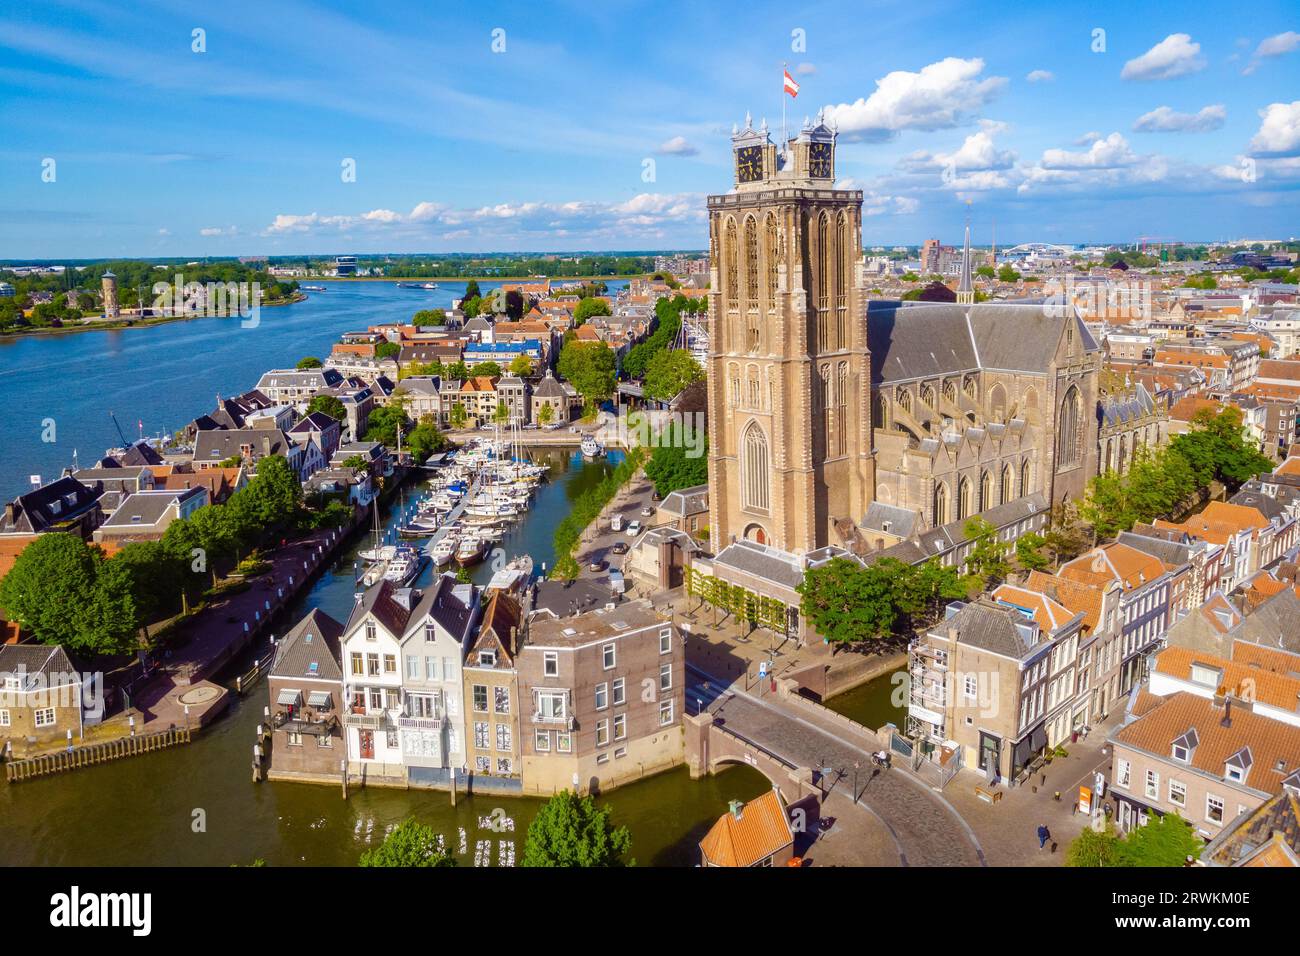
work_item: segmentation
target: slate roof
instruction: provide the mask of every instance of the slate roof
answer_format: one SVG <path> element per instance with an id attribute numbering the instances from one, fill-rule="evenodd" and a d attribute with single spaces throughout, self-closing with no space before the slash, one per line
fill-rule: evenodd
<path id="1" fill-rule="evenodd" d="M 572 581 L 549 580 L 540 582 L 536 585 L 533 600 L 533 610 L 548 613 L 559 618 L 568 617 L 618 600 L 606 579 L 579 578 Z"/>
<path id="2" fill-rule="evenodd" d="M 863 531 L 878 531 L 904 538 L 913 537 L 922 521 L 919 511 L 900 507 L 873 500 L 869 506 L 861 527 Z M 886 522 L 890 527 L 885 527 Z"/>
<path id="3" fill-rule="evenodd" d="M 382 580 L 363 591 L 360 598 L 354 605 L 344 629 L 344 633 L 351 633 L 367 615 L 372 614 L 379 623 L 399 642 L 404 635 L 411 611 L 396 599 L 396 589 L 390 581 Z"/>
<path id="4" fill-rule="evenodd" d="M 1043 374 L 1054 359 L 1066 322 L 1074 322 L 1085 351 L 1099 351 L 1099 345 L 1075 313 L 1068 316 L 1051 315 L 1042 303 L 987 302 L 967 306 L 947 303 L 912 305 L 890 300 L 869 301 L 867 315 L 873 386 L 984 369 L 1015 370 Z"/>
<path id="5" fill-rule="evenodd" d="M 139 528 L 156 527 L 174 505 L 196 496 L 207 496 L 207 487 L 196 486 L 185 489 L 165 489 L 139 492 L 129 495 L 106 521 L 100 526 L 104 529 Z"/>
<path id="6" fill-rule="evenodd" d="M 213 429 L 199 432 L 196 437 L 193 459 L 197 461 L 221 461 L 242 455 L 241 446 L 247 444 L 252 446 L 252 453 L 256 458 L 279 454 L 284 455 L 290 443 L 282 431 L 275 429 L 258 429 Z"/>
<path id="7" fill-rule="evenodd" d="M 1167 565 L 1177 567 L 1191 563 L 1193 549 L 1190 544 L 1124 531 L 1117 536 L 1117 542 L 1151 555 Z"/>
<path id="8" fill-rule="evenodd" d="M 343 676 L 340 664 L 340 643 L 344 628 L 342 624 L 319 608 L 314 608 L 287 633 L 278 644 L 275 659 L 270 672 L 273 677 L 291 678 L 312 677 L 324 680 L 341 681 Z"/>
<path id="9" fill-rule="evenodd" d="M 553 399 L 564 399 L 567 395 L 566 391 L 549 371 L 533 391 L 534 398 Z"/>
<path id="10" fill-rule="evenodd" d="M 930 631 L 937 636 L 944 638 L 951 627 L 956 629 L 961 643 L 1017 660 L 1023 660 L 1041 647 L 1043 642 L 1037 639 L 1037 628 L 1031 624 L 1015 609 L 982 601 L 969 603 L 955 602 L 949 609 L 961 605 Z"/>
<path id="11" fill-rule="evenodd" d="M 682 517 L 708 511 L 708 485 L 704 484 L 676 490 L 665 496 L 659 505 L 659 509 Z"/>
<path id="12" fill-rule="evenodd" d="M 421 622 L 427 617 L 432 619 L 455 639 L 463 644 L 474 615 L 475 603 L 472 599 L 466 601 L 462 592 L 457 587 L 458 583 L 453 575 L 445 572 L 423 591 L 418 602 L 412 610 L 407 621 L 407 628 L 414 622 Z"/>
<path id="13" fill-rule="evenodd" d="M 715 569 L 719 567 L 731 568 L 793 589 L 803 581 L 803 569 L 798 558 L 788 552 L 746 540 L 739 540 L 724 547 L 714 560 Z"/>
<path id="14" fill-rule="evenodd" d="M 0 645 L 0 674 L 17 675 L 20 671 L 32 676 L 41 674 L 49 686 L 60 686 L 77 682 L 72 664 L 61 645 L 20 644 L 16 645 Z"/>
<path id="15" fill-rule="evenodd" d="M 1295 627 L 1300 618 L 1300 597 L 1293 588 L 1288 588 L 1265 602 L 1226 629 L 1216 626 L 1202 613 L 1190 613 L 1170 627 L 1166 633 L 1167 644 L 1171 646 L 1183 646 L 1227 657 L 1234 641 L 1242 641 L 1267 647 L 1300 653 L 1300 628 Z"/>
<path id="16" fill-rule="evenodd" d="M 14 517 L 10 520 L 8 505 L 0 514 L 0 533 L 23 534 L 42 533 L 83 514 L 96 506 L 99 488 L 91 488 L 71 476 L 64 476 L 17 497 L 11 503 Z"/>

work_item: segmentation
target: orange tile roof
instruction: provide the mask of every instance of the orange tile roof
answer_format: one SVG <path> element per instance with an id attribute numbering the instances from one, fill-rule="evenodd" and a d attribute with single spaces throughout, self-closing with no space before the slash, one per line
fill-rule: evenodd
<path id="1" fill-rule="evenodd" d="M 1166 349 L 1156 351 L 1153 361 L 1156 364 L 1163 364 L 1204 368 L 1227 369 L 1229 365 L 1229 357 L 1225 355 L 1220 355 L 1195 351 L 1181 351 Z"/>
<path id="2" fill-rule="evenodd" d="M 1084 583 L 1095 584 L 1117 579 L 1126 591 L 1138 588 L 1163 575 L 1167 568 L 1158 558 L 1121 543 L 1113 543 L 1095 549 L 1062 566 L 1059 575 Z"/>
<path id="3" fill-rule="evenodd" d="M 774 789 L 744 804 L 738 820 L 732 812 L 724 813 L 699 843 L 700 849 L 708 865 L 724 867 L 747 867 L 755 865 L 793 842 L 793 835 L 779 797 Z"/>
<path id="4" fill-rule="evenodd" d="M 1287 475 L 1300 475 L 1300 457 L 1290 457 L 1274 470 L 1274 474 Z"/>
<path id="5" fill-rule="evenodd" d="M 1030 611 L 1036 623 L 1046 632 L 1050 633 L 1070 620 L 1074 614 L 1048 595 L 1037 591 L 1003 583 L 993 592 L 992 598 Z"/>
<path id="6" fill-rule="evenodd" d="M 1040 571 L 1032 571 L 1027 580 L 1027 586 L 1052 596 L 1072 613 L 1082 612 L 1084 616 L 1084 627 L 1091 631 L 1095 630 L 1099 625 L 1103 602 L 1103 592 L 1101 588 L 1092 583 L 1082 582 L 1047 574 Z"/>
<path id="7" fill-rule="evenodd" d="M 1160 651 L 1154 658 L 1154 671 L 1185 681 L 1191 681 L 1193 664 L 1198 664 L 1218 669 L 1221 673 L 1220 681 L 1214 690 L 1217 695 L 1230 694 L 1239 700 L 1253 700 L 1293 712 L 1300 697 L 1300 678 L 1271 672 L 1236 661 L 1229 660 L 1181 646 L 1170 646 Z"/>
<path id="8" fill-rule="evenodd" d="M 1248 527 L 1262 529 L 1270 526 L 1269 520 L 1259 511 L 1254 507 L 1221 501 L 1211 501 L 1197 517 L 1210 521 L 1218 521 L 1235 525 L 1240 528 Z"/>
<path id="9" fill-rule="evenodd" d="M 1232 703 L 1230 725 L 1224 726 L 1225 706 L 1188 692 L 1179 692 L 1168 697 L 1137 719 L 1115 731 L 1113 738 L 1117 745 L 1132 747 L 1165 759 L 1171 759 L 1171 743 L 1195 727 L 1199 740 L 1190 757 L 1189 766 L 1215 777 L 1224 778 L 1226 761 L 1249 745 L 1252 762 L 1243 785 L 1272 795 L 1282 791 L 1282 779 L 1300 767 L 1300 728 L 1250 711 L 1245 704 Z"/>
<path id="10" fill-rule="evenodd" d="M 1191 422 L 1197 413 L 1207 409 L 1217 414 L 1224 408 L 1223 403 L 1210 399 L 1189 396 L 1178 400 L 1170 407 L 1169 416 L 1172 420 Z"/>
<path id="11" fill-rule="evenodd" d="M 1300 654 L 1276 648 L 1272 648 L 1239 639 L 1232 642 L 1231 659 L 1235 662 L 1274 673 L 1300 677 Z"/>

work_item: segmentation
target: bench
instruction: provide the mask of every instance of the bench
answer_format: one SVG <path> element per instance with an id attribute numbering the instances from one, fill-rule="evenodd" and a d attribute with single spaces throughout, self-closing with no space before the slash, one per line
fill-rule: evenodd
<path id="1" fill-rule="evenodd" d="M 993 790 L 978 785 L 974 787 L 975 793 L 978 798 L 990 804 L 995 804 L 1002 799 L 1003 793 L 1001 790 Z"/>

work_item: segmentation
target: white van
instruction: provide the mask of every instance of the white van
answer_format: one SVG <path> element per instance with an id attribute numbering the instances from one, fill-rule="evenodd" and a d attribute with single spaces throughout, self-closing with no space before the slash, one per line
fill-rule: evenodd
<path id="1" fill-rule="evenodd" d="M 615 532 L 620 532 L 623 528 L 623 516 L 620 514 L 615 514 L 611 520 L 611 530 Z"/>

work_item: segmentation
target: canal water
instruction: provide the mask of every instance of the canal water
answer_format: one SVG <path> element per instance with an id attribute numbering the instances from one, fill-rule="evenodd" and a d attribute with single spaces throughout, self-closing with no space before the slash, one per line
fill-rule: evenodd
<path id="1" fill-rule="evenodd" d="M 901 675 L 907 674 L 904 666 L 879 676 L 850 690 L 828 698 L 823 702 L 826 707 L 851 719 L 863 726 L 874 731 L 888 723 L 892 723 L 903 730 L 906 726 L 906 713 L 905 685 L 901 683 Z"/>
<path id="2" fill-rule="evenodd" d="M 418 310 L 448 307 L 465 292 L 464 282 L 440 282 L 438 290 L 408 290 L 386 281 L 305 281 L 326 286 L 326 292 L 310 292 L 305 302 L 262 308 L 256 328 L 243 328 L 239 318 L 202 318 L 132 329 L 0 337 L 0 406 L 7 410 L 5 441 L 0 444 L 0 498 L 7 500 L 29 488 L 29 475 L 53 479 L 76 455 L 83 467 L 123 442 L 109 414 L 113 414 L 127 439 L 171 433 L 214 407 L 217 393 L 227 397 L 253 388 L 264 370 L 289 367 L 308 354 L 324 358 L 340 333 L 386 322 L 408 322 Z M 627 280 L 605 279 L 611 294 L 626 286 Z M 482 292 L 498 287 L 498 282 L 480 281 Z"/>
<path id="3" fill-rule="evenodd" d="M 354 790 L 345 802 L 336 786 L 251 782 L 251 750 L 267 698 L 264 682 L 243 699 L 233 696 L 229 711 L 190 745 L 16 785 L 0 783 L 0 865 L 231 865 L 261 859 L 272 865 L 350 865 L 390 827 L 411 816 L 434 827 L 457 852 L 465 830 L 465 853 L 456 853 L 462 865 L 474 866 L 477 845 L 487 840 L 491 865 L 522 853 L 526 828 L 540 803 L 534 799 L 462 795 L 455 809 L 442 791 Z M 186 375 L 183 368 L 214 363 L 228 372 L 216 387 L 231 393 L 254 385 L 258 370 L 223 337 L 245 334 L 244 330 L 212 331 L 227 321 L 213 318 L 119 333 L 88 333 L 22 342 L 29 360 L 62 370 L 50 374 L 67 375 L 88 343 L 114 337 L 116 351 L 78 367 L 87 391 L 63 392 L 46 382 L 38 394 L 59 414 L 84 416 L 120 383 L 151 374 L 145 355 L 156 354 L 166 383 L 137 400 L 166 410 L 168 430 L 210 406 L 206 372 Z M 696 842 L 733 799 L 750 800 L 771 786 L 757 770 L 737 766 L 715 777 L 691 782 L 684 767 L 616 790 L 602 799 L 632 834 L 632 854 L 641 865 L 690 865 Z M 262 312 L 284 313 L 274 354 L 257 349 L 258 365 L 287 364 L 303 354 L 322 354 L 340 331 L 411 314 L 411 299 L 388 283 L 355 283 L 315 297 L 326 301 L 306 328 L 290 331 L 302 321 L 291 312 L 311 302 Z M 499 545 L 505 558 L 525 551 L 548 566 L 553 563 L 552 535 L 570 503 L 617 465 L 619 452 L 595 463 L 584 460 L 576 448 L 534 449 L 533 459 L 552 466 L 528 516 Z M 345 621 L 353 600 L 355 552 L 370 543 L 364 533 L 278 623 L 279 634 L 313 606 Z M 113 441 L 99 422 L 67 418 L 99 453 Z M 16 465 L 0 462 L 8 493 L 23 484 L 26 464 Z M 0 344 L 0 395 L 13 386 L 11 354 Z M 512 819 L 514 832 L 480 828 L 480 819 Z M 472 572 L 480 584 L 491 575 L 492 564 L 486 561 Z M 389 528 L 400 519 L 401 500 L 384 522 Z M 420 489 L 413 485 L 405 494 L 412 501 Z"/>

